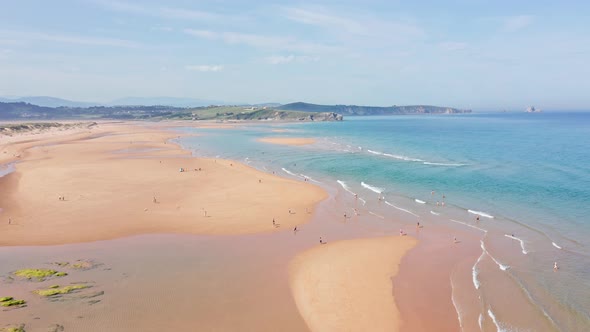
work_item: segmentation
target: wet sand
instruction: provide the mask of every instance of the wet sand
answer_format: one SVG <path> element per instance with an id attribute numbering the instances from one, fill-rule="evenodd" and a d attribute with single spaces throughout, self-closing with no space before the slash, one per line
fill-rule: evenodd
<path id="1" fill-rule="evenodd" d="M 291 265 L 291 286 L 296 303 L 302 316 L 312 331 L 398 331 L 401 322 L 392 293 L 392 278 L 397 274 L 399 262 L 405 253 L 418 242 L 413 238 L 396 236 L 376 238 L 347 240 L 320 245 L 298 255 Z"/>
<path id="2" fill-rule="evenodd" d="M 0 150 L 15 151 L 19 156 L 15 171 L 0 179 L 0 207 L 4 209 L 0 213 L 0 245 L 44 245 L 94 241 L 150 233 L 237 234 L 278 231 L 281 227 L 292 228 L 310 220 L 304 209 L 313 210 L 314 205 L 326 197 L 325 190 L 311 184 L 282 178 L 261 172 L 234 161 L 192 158 L 189 152 L 167 141 L 179 135 L 160 128 L 123 124 L 104 124 L 85 133 L 54 137 L 49 140 L 27 141 L 1 146 Z"/>
<path id="3" fill-rule="evenodd" d="M 257 140 L 261 142 L 282 145 L 287 145 L 296 146 L 307 145 L 315 143 L 316 140 L 313 138 L 298 138 L 292 137 L 294 138 L 288 137 L 268 137 L 264 138 L 261 138 Z"/>

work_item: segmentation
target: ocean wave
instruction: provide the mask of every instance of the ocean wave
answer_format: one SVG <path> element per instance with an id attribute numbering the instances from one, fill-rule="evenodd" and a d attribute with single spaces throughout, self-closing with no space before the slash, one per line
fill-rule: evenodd
<path id="1" fill-rule="evenodd" d="M 480 331 L 483 331 L 483 321 L 484 317 L 483 314 L 480 313 L 479 315 L 478 322 L 480 329 Z"/>
<path id="2" fill-rule="evenodd" d="M 556 248 L 561 250 L 562 248 L 562 247 L 558 245 L 554 242 L 552 242 L 552 245 Z"/>
<path id="3" fill-rule="evenodd" d="M 420 216 L 416 214 L 409 210 L 401 208 L 401 207 L 396 206 L 393 204 L 387 201 L 385 201 L 386 204 L 393 207 L 394 208 L 399 210 L 410 214 L 416 217 L 418 217 Z"/>
<path id="4" fill-rule="evenodd" d="M 398 155 L 386 153 L 381 152 L 368 149 L 366 151 L 372 154 L 383 156 L 385 156 L 396 159 L 406 161 L 420 162 L 424 162 L 425 161 L 421 159 L 413 158 L 401 155 Z"/>
<path id="5" fill-rule="evenodd" d="M 369 215 L 370 214 L 382 219 L 386 219 L 384 217 L 371 211 L 369 211 Z"/>
<path id="6" fill-rule="evenodd" d="M 415 199 L 415 202 L 421 204 L 425 204 L 426 202 L 419 199 Z"/>
<path id="7" fill-rule="evenodd" d="M 472 214 L 478 215 L 483 217 L 492 219 L 495 218 L 493 215 L 488 214 L 484 212 L 473 210 L 468 209 L 468 212 Z"/>
<path id="8" fill-rule="evenodd" d="M 290 171 L 285 168 L 281 168 L 282 170 L 288 174 L 293 176 L 298 177 L 298 175 Z"/>
<path id="9" fill-rule="evenodd" d="M 494 257 L 488 252 L 484 245 L 483 240 L 480 240 L 480 245 L 483 251 L 495 262 L 502 271 L 505 271 L 509 269 L 510 267 L 510 266 L 502 264 Z"/>
<path id="10" fill-rule="evenodd" d="M 489 310 L 488 308 L 488 315 L 492 320 L 494 324 L 495 325 L 498 332 L 507 332 L 509 331 L 503 328 L 502 328 L 495 315 L 490 308 Z"/>
<path id="11" fill-rule="evenodd" d="M 307 180 L 320 184 L 321 184 L 323 183 L 312 178 L 311 177 L 304 174 L 300 174 L 302 173 L 298 174 L 305 179 L 309 179 Z"/>
<path id="12" fill-rule="evenodd" d="M 455 297 L 455 287 L 452 279 L 452 277 L 450 281 L 451 287 L 451 297 L 452 303 L 454 307 L 457 314 L 458 322 L 459 320 L 460 331 L 463 331 L 463 323 L 462 312 L 456 302 Z"/>
<path id="13" fill-rule="evenodd" d="M 382 188 L 376 187 L 363 182 L 361 182 L 361 184 L 363 187 L 368 189 L 376 193 L 380 194 L 385 190 Z"/>
<path id="14" fill-rule="evenodd" d="M 431 214 L 438 216 L 441 214 L 433 211 L 430 211 Z"/>
<path id="15" fill-rule="evenodd" d="M 458 163 L 446 163 L 432 162 L 428 162 L 426 161 L 422 163 L 425 165 L 441 166 L 456 167 L 465 166 L 468 164 Z"/>
<path id="16" fill-rule="evenodd" d="M 487 233 L 487 230 L 481 228 L 470 224 L 465 222 L 453 219 L 449 219 L 449 220 L 466 226 L 469 227 L 476 229 L 485 233 Z"/>
<path id="17" fill-rule="evenodd" d="M 354 195 L 356 195 L 344 181 L 338 180 L 337 181 L 343 188 L 345 190 L 351 194 Z"/>
<path id="18" fill-rule="evenodd" d="M 512 238 L 510 239 L 516 240 L 520 242 L 521 250 L 522 248 L 522 253 L 526 255 L 528 252 L 525 248 L 524 243 L 525 242 L 521 239 L 512 235 L 506 234 L 505 233 L 505 237 Z"/>
<path id="19" fill-rule="evenodd" d="M 358 199 L 363 203 L 363 206 L 366 205 L 366 200 L 364 200 L 364 199 L 359 197 Z"/>
<path id="20" fill-rule="evenodd" d="M 478 279 L 479 273 L 478 265 L 486 254 L 485 251 L 483 251 L 483 249 L 481 254 L 476 261 L 472 268 L 472 279 L 474 286 L 476 290 L 480 288 L 481 284 Z"/>

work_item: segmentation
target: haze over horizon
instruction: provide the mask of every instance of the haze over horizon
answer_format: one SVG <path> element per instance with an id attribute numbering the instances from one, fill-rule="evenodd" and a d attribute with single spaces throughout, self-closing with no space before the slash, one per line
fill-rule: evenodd
<path id="1" fill-rule="evenodd" d="M 393 105 L 424 104 L 476 109 L 521 109 L 532 104 L 543 109 L 590 109 L 589 81 L 590 27 L 586 19 L 590 11 L 590 4 L 581 1 L 516 3 L 505 1 L 455 1 L 443 4 L 426 2 L 410 3 L 370 0 L 361 5 L 352 1 L 326 1 L 308 5 L 299 3 L 258 1 L 254 2 L 214 1 L 198 4 L 183 0 L 168 1 L 164 4 L 154 1 L 63 0 L 50 2 L 24 1 L 3 4 L 0 19 L 0 96 L 53 96 L 77 101 L 106 102 L 131 96 L 147 97 L 166 96 L 223 101 L 229 103 L 293 102 L 300 101 L 321 104 Z"/>

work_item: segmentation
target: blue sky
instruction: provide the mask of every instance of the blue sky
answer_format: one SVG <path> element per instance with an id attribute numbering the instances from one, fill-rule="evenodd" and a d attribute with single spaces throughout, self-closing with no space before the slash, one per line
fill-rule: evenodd
<path id="1" fill-rule="evenodd" d="M 440 1 L 325 1 L 321 2 L 251 1 L 189 1 L 75 0 L 35 1 L 22 0 L 0 2 L 0 95 L 47 95 L 82 101 L 107 101 L 126 96 L 164 96 L 187 97 L 245 103 L 306 101 L 315 103 L 380 105 L 429 104 L 480 109 L 521 109 L 532 104 L 544 109 L 590 109 L 590 1 L 494 1 L 472 0 Z"/>

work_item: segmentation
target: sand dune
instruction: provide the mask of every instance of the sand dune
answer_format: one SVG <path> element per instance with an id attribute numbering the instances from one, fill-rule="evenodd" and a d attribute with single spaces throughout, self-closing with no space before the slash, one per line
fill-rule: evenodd
<path id="1" fill-rule="evenodd" d="M 414 246 L 417 242 L 413 237 L 389 237 L 348 240 L 321 245 L 300 254 L 291 263 L 290 272 L 292 292 L 299 311 L 309 327 L 313 331 L 398 331 L 400 324 L 400 317 L 392 293 L 392 278 L 397 272 L 399 263 L 405 252 Z"/>
<path id="2" fill-rule="evenodd" d="M 190 153 L 167 141 L 178 135 L 163 128 L 111 123 L 103 124 L 86 132 L 55 136 L 33 141 L 27 140 L 0 145 L 0 150 L 19 156 L 16 171 L 0 179 L 0 235 L 0 245 L 45 245 L 109 239 L 137 234 L 154 233 L 237 234 L 273 231 L 291 227 L 308 221 L 310 215 L 301 212 L 327 197 L 323 189 L 308 183 L 285 179 L 264 173 L 234 161 L 192 158 Z M 281 227 L 272 227 L 273 217 Z"/>

